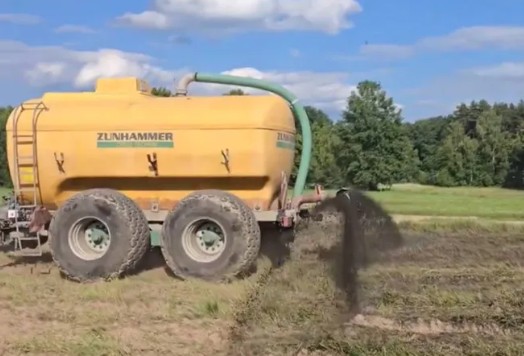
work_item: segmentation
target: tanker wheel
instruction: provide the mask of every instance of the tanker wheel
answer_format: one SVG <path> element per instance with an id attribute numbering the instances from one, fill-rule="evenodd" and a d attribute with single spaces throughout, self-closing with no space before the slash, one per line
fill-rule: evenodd
<path id="1" fill-rule="evenodd" d="M 49 242 L 54 261 L 63 274 L 68 278 L 78 282 L 88 281 L 98 279 L 111 279 L 121 276 L 135 268 L 148 250 L 150 239 L 150 233 L 147 221 L 143 213 L 132 200 L 117 191 L 106 189 L 93 189 L 79 193 L 66 202 L 55 214 L 50 224 L 49 233 L 50 237 Z"/>
<path id="2" fill-rule="evenodd" d="M 162 251 L 167 264 L 175 275 L 182 279 L 191 278 L 198 278 L 210 281 L 224 280 L 239 276 L 248 271 L 256 261 L 260 249 L 261 239 L 261 231 L 253 211 L 242 201 L 237 197 L 227 192 L 216 190 L 205 190 L 191 194 L 178 203 L 165 219 L 162 230 Z"/>

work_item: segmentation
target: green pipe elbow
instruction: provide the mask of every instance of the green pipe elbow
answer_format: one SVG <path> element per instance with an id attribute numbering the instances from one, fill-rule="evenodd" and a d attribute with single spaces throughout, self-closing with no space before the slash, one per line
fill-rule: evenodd
<path id="1" fill-rule="evenodd" d="M 293 193 L 293 198 L 303 194 L 310 165 L 312 150 L 312 137 L 310 123 L 305 108 L 299 102 L 297 97 L 288 90 L 281 86 L 262 80 L 251 78 L 241 77 L 229 75 L 199 73 L 195 73 L 188 78 L 198 82 L 232 85 L 248 87 L 259 89 L 271 92 L 278 95 L 284 99 L 289 103 L 293 113 L 300 123 L 302 135 L 302 147 L 300 163 Z"/>

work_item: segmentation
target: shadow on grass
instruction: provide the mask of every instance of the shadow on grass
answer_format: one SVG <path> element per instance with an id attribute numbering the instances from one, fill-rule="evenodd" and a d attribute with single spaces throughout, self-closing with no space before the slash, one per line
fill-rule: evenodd
<path id="1" fill-rule="evenodd" d="M 289 246 L 283 241 L 282 236 L 277 229 L 276 229 L 269 224 L 262 226 L 262 241 L 260 255 L 269 258 L 274 266 L 278 266 L 282 265 L 283 261 L 289 257 Z M 167 265 L 159 247 L 153 247 L 148 250 L 144 257 L 139 263 L 135 269 L 121 276 L 121 279 L 142 274 L 149 271 L 162 269 L 167 276 L 177 280 L 182 280 L 172 272 Z M 43 264 L 48 264 L 53 269 L 54 263 L 51 253 L 48 251 L 44 251 L 41 256 L 24 256 L 15 254 L 12 245 L 0 246 L 0 253 L 5 254 L 10 261 L 0 266 L 0 270 L 20 266 L 33 266 Z M 258 272 L 255 265 L 253 269 L 249 271 L 248 275 Z M 60 274 L 63 279 L 69 280 L 66 275 Z M 42 241 L 42 247 L 46 248 L 46 241 Z M 24 247 L 30 248 L 26 244 Z"/>
<path id="2" fill-rule="evenodd" d="M 269 259 L 274 267 L 282 266 L 285 261 L 289 258 L 290 254 L 289 244 L 286 243 L 286 236 L 281 233 L 278 229 L 271 224 L 267 224 L 261 223 L 261 229 L 262 233 L 261 246 L 259 256 L 265 257 Z M 183 280 L 176 276 L 167 265 L 160 248 L 155 246 L 148 251 L 135 270 L 127 274 L 127 276 L 136 275 L 153 270 L 162 269 L 170 277 L 179 280 Z M 255 264 L 244 278 L 257 273 L 257 267 Z"/>
<path id="3" fill-rule="evenodd" d="M 8 255 L 8 258 L 12 261 L 0 266 L 0 268 L 13 267 L 20 265 L 27 265 L 46 264 L 53 263 L 52 255 L 48 252 L 43 252 L 41 256 L 26 256 Z M 0 251 L 1 252 L 11 252 L 9 251 Z"/>
<path id="4" fill-rule="evenodd" d="M 0 253 L 6 254 L 6 255 L 11 261 L 6 264 L 0 266 L 0 270 L 4 268 L 15 267 L 21 265 L 29 265 L 48 264 L 53 262 L 52 256 L 49 252 L 42 250 L 48 241 L 48 236 L 40 236 L 40 244 L 42 248 L 40 257 L 39 255 L 30 256 L 29 253 L 37 253 L 38 242 L 30 240 L 31 241 L 22 241 L 22 251 L 15 251 L 14 246 L 14 241 L 8 244 L 0 246 Z M 25 255 L 21 252 L 24 251 L 29 254 Z"/>

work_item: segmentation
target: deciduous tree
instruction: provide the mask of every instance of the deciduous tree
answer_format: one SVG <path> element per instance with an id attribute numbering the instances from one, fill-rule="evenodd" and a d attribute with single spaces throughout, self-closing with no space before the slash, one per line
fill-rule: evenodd
<path id="1" fill-rule="evenodd" d="M 402 124 L 401 110 L 395 105 L 393 99 L 388 96 L 379 83 L 371 81 L 364 81 L 358 84 L 357 91 L 350 94 L 347 104 L 347 108 L 343 114 L 342 122 L 338 125 L 342 144 L 338 154 L 340 167 L 344 170 L 346 181 L 356 186 L 373 190 L 377 190 L 380 184 L 388 186 L 394 183 L 409 180 L 413 177 L 417 165 L 416 154 L 410 141 L 405 128 Z"/>

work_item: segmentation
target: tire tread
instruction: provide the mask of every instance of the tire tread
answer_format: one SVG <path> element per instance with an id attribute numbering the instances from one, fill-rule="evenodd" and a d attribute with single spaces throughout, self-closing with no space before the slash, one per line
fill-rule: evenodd
<path id="1" fill-rule="evenodd" d="M 178 203 L 173 210 L 171 210 L 166 218 L 166 222 L 175 214 L 181 210 L 186 208 L 192 201 L 198 200 L 211 201 L 232 212 L 239 217 L 243 225 L 247 227 L 246 232 L 243 233 L 241 238 L 246 242 L 246 248 L 238 262 L 234 264 L 227 274 L 216 278 L 217 279 L 228 280 L 232 278 L 239 277 L 249 269 L 257 260 L 261 244 L 261 232 L 260 227 L 252 210 L 239 198 L 233 194 L 220 190 L 208 189 L 210 190 L 201 190 L 190 194 Z M 179 269 L 167 250 L 164 243 L 162 243 L 161 249 L 167 264 L 174 274 L 180 278 L 184 278 L 185 274 Z M 162 232 L 162 239 L 167 238 L 168 234 L 168 224 L 163 223 Z"/>
<path id="2" fill-rule="evenodd" d="M 130 247 L 127 256 L 121 264 L 119 269 L 102 278 L 108 280 L 118 278 L 135 269 L 141 261 L 150 246 L 150 232 L 148 222 L 143 213 L 140 209 L 131 199 L 119 192 L 111 189 L 99 188 L 101 189 L 90 189 L 79 193 L 67 201 L 57 212 L 53 217 L 50 226 L 50 240 L 53 236 L 52 231 L 61 227 L 57 225 L 60 219 L 60 215 L 67 211 L 77 204 L 82 204 L 83 199 L 98 198 L 104 200 L 114 207 L 115 211 L 126 216 L 130 223 L 130 229 L 131 233 L 130 242 Z M 84 282 L 89 280 L 83 277 L 71 274 L 62 265 L 51 248 L 51 254 L 54 262 L 63 275 L 69 279 L 78 282 Z"/>

